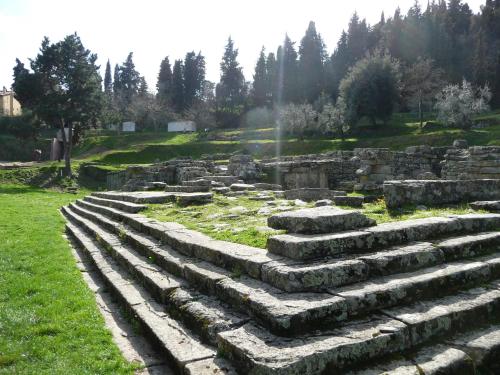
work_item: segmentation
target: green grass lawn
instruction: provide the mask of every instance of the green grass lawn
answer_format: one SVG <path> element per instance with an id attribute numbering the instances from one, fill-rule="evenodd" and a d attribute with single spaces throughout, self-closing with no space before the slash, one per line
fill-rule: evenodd
<path id="1" fill-rule="evenodd" d="M 238 136 L 239 140 L 209 140 L 206 133 L 179 134 L 165 133 L 144 133 L 115 135 L 89 135 L 75 150 L 75 158 L 84 161 L 93 161 L 109 165 L 122 166 L 130 164 L 144 164 L 168 160 L 178 157 L 200 158 L 203 154 L 228 153 L 247 151 L 259 159 L 276 156 L 278 146 L 273 128 L 264 129 L 233 129 L 212 131 L 211 135 Z M 321 137 L 307 137 L 303 140 L 284 136 L 279 144 L 282 155 L 298 155 L 339 150 L 351 150 L 357 147 L 388 147 L 394 150 L 402 150 L 409 146 L 426 144 L 432 146 L 450 146 L 455 139 L 467 139 L 470 145 L 500 145 L 500 114 L 492 113 L 478 118 L 489 123 L 488 127 L 480 129 L 464 130 L 444 127 L 426 131 L 421 130 L 415 119 L 407 114 L 395 114 L 388 124 L 377 129 L 362 128 L 354 135 L 344 140 Z"/>
<path id="2" fill-rule="evenodd" d="M 93 294 L 87 287 L 77 267 L 69 246 L 64 237 L 64 221 L 57 209 L 75 199 L 79 196 L 18 185 L 2 184 L 0 189 L 0 373 L 9 374 L 133 374 L 135 366 L 125 361 L 104 325 L 103 319 L 98 310 Z"/>

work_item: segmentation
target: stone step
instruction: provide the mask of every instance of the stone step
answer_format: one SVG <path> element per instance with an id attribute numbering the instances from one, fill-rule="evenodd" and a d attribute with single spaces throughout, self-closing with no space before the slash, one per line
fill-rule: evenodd
<path id="1" fill-rule="evenodd" d="M 168 185 L 164 187 L 164 191 L 169 192 L 189 193 L 202 192 L 209 192 L 211 187 L 208 185 Z"/>
<path id="2" fill-rule="evenodd" d="M 114 208 L 130 213 L 137 213 L 148 208 L 146 205 L 133 203 L 124 201 L 115 200 L 99 198 L 94 196 L 87 196 L 83 199 L 91 203 L 97 204 Z"/>
<path id="3" fill-rule="evenodd" d="M 498 230 L 500 226 L 500 214 L 469 214 L 465 215 L 451 215 L 447 217 L 435 217 L 380 224 L 375 226 L 357 230 L 330 234 L 305 235 L 301 234 L 288 234 L 276 235 L 268 239 L 267 248 L 272 253 L 289 257 L 293 259 L 300 259 L 304 260 L 349 253 L 363 252 L 414 241 L 422 241 L 452 235 L 458 233 L 471 233 L 492 230 Z"/>
<path id="4" fill-rule="evenodd" d="M 332 373 L 346 373 L 349 367 L 395 353 L 400 353 L 415 348 L 416 343 L 426 343 L 436 339 L 441 339 L 459 332 L 464 332 L 488 323 L 497 321 L 500 313 L 500 284 L 496 282 L 486 286 L 443 298 L 416 304 L 406 308 L 408 316 L 414 316 L 410 324 L 397 319 L 401 318 L 411 321 L 398 310 L 386 310 L 384 315 L 376 315 L 362 320 L 352 321 L 338 328 L 320 332 L 316 335 L 305 336 L 292 339 L 279 337 L 271 334 L 252 322 L 248 323 L 237 329 L 219 333 L 219 350 L 235 361 L 243 371 L 262 374 L 285 374 L 290 375 Z"/>
<path id="5" fill-rule="evenodd" d="M 175 194 L 171 193 L 155 191 L 145 192 L 120 192 L 111 191 L 107 192 L 94 192 L 90 195 L 101 198 L 112 200 L 123 201 L 141 204 L 148 203 L 164 203 L 171 202 L 175 201 Z"/>
<path id="6" fill-rule="evenodd" d="M 253 279 L 243 276 L 235 280 L 231 279 L 231 273 L 205 263 L 189 263 L 184 268 L 185 279 L 195 281 L 196 287 L 212 294 L 245 312 L 249 312 L 276 333 L 289 335 L 301 331 L 306 331 L 329 322 L 343 321 L 353 316 L 405 302 L 410 302 L 419 298 L 428 298 L 439 294 L 446 295 L 460 287 L 469 287 L 486 281 L 498 273 L 498 257 L 486 258 L 483 262 L 463 262 L 431 268 L 412 274 L 400 274 L 389 277 L 375 279 L 369 282 L 354 285 L 351 287 L 332 290 L 332 294 L 322 293 L 303 293 L 289 294 Z M 89 215 L 98 219 L 98 214 L 89 212 L 75 206 L 75 211 L 79 214 Z M 438 292 L 432 290 L 439 286 Z"/>
<path id="7" fill-rule="evenodd" d="M 484 328 L 464 335 L 457 335 L 448 340 L 447 339 L 447 344 L 456 348 L 466 353 L 472 360 L 477 370 L 485 374 L 500 374 L 500 324 L 496 324 Z"/>
<path id="8" fill-rule="evenodd" d="M 212 182 L 208 179 L 198 179 L 196 180 L 192 180 L 182 181 L 182 185 L 187 186 L 195 186 L 197 187 L 202 186 L 209 187 L 209 189 L 212 185 Z"/>
<path id="9" fill-rule="evenodd" d="M 159 191 L 164 190 L 164 188 L 168 185 L 164 182 L 157 181 L 155 182 L 146 182 L 143 190 L 148 191 Z"/>
<path id="10" fill-rule="evenodd" d="M 345 210 L 328 206 L 309 208 L 286 212 L 279 213 L 268 218 L 268 226 L 275 229 L 284 230 L 290 233 L 317 234 L 331 233 L 362 228 L 375 225 L 377 223 L 372 219 L 370 219 L 360 212 L 353 210 Z"/>
<path id="11" fill-rule="evenodd" d="M 418 375 L 425 374 L 456 375 L 477 375 L 475 364 L 469 355 L 463 351 L 446 345 L 438 344 L 429 347 L 425 347 L 415 352 L 397 356 L 398 359 L 378 361 L 362 368 L 345 373 L 345 375 Z"/>
<path id="12" fill-rule="evenodd" d="M 268 283 L 278 288 L 289 292 L 312 291 L 322 291 L 326 289 L 360 282 L 374 277 L 414 271 L 452 261 L 461 260 L 500 251 L 500 232 L 489 232 L 452 238 L 433 243 L 429 242 L 417 242 L 403 246 L 397 246 L 374 253 L 362 254 L 344 258 L 332 258 L 314 262 L 289 262 L 285 260 L 270 262 L 262 266 L 262 279 Z"/>
<path id="13" fill-rule="evenodd" d="M 470 203 L 470 207 L 476 210 L 484 210 L 492 212 L 500 212 L 500 200 L 495 200 L 497 201 L 478 201 Z"/>
<path id="14" fill-rule="evenodd" d="M 121 239 L 116 236 L 101 229 L 96 225 L 75 213 L 70 208 L 64 207 L 63 212 L 67 218 L 82 230 L 90 234 L 110 256 L 142 285 L 147 289 L 157 302 L 165 304 L 172 315 L 178 317 L 207 342 L 215 345 L 215 336 L 217 332 L 233 328 L 245 323 L 248 319 L 245 315 L 234 312 L 222 305 L 212 297 L 200 294 L 188 286 L 184 279 L 165 272 L 162 267 L 156 264 L 156 258 L 152 256 L 146 257 L 137 252 L 129 246 L 121 243 Z"/>
<path id="15" fill-rule="evenodd" d="M 257 190 L 261 190 L 278 191 L 282 191 L 283 189 L 282 185 L 278 184 L 264 183 L 257 183 L 253 184 Z"/>
<path id="16" fill-rule="evenodd" d="M 333 199 L 334 203 L 339 206 L 347 206 L 352 207 L 361 208 L 364 202 L 364 197 L 362 196 L 334 196 Z"/>
<path id="17" fill-rule="evenodd" d="M 253 277 L 260 279 L 262 265 L 271 261 L 282 259 L 273 255 L 269 256 L 266 250 L 238 244 L 215 240 L 199 232 L 189 230 L 180 224 L 156 221 L 137 214 L 128 214 L 115 209 L 103 206 L 91 204 L 85 201 L 77 200 L 76 204 L 96 213 L 103 215 L 114 221 L 120 222 L 153 237 L 161 242 L 170 246 L 182 254 L 198 258 L 230 270 L 235 270 L 246 273 Z"/>
<path id="18" fill-rule="evenodd" d="M 169 360 L 169 364 L 180 373 L 187 371 L 187 366 L 203 361 L 214 362 L 214 366 L 220 367 L 220 363 L 215 363 L 216 352 L 214 348 L 201 343 L 199 338 L 188 330 L 181 324 L 166 314 L 162 305 L 155 302 L 150 294 L 142 287 L 132 282 L 130 274 L 120 268 L 112 258 L 102 253 L 95 242 L 76 226 L 67 222 L 66 227 L 69 235 L 74 239 L 78 246 L 93 263 L 99 275 L 103 279 L 124 308 L 140 326 L 141 330 L 155 346 L 159 350 L 165 354 Z M 200 368 L 199 374 L 213 374 L 213 369 L 209 366 Z M 232 367 L 226 361 L 223 366 Z"/>
<path id="19" fill-rule="evenodd" d="M 333 200 L 334 196 L 346 196 L 347 193 L 344 191 L 338 191 L 330 190 L 326 188 L 297 188 L 299 189 L 284 190 L 284 197 L 289 200 L 293 200 L 298 199 L 309 202 L 314 201 L 325 199 L 329 199 Z"/>
<path id="20" fill-rule="evenodd" d="M 204 176 L 203 178 L 213 181 L 218 182 L 224 183 L 225 185 L 229 187 L 231 185 L 235 183 L 243 183 L 243 182 L 239 177 L 230 175 L 229 176 L 221 175 L 213 175 L 209 176 Z"/>
<path id="21" fill-rule="evenodd" d="M 350 259 L 326 259 L 320 262 L 309 263 L 297 262 L 280 258 L 274 259 L 268 258 L 268 263 L 262 262 L 258 273 L 253 266 L 248 268 L 255 270 L 251 275 L 260 275 L 260 279 L 273 286 L 289 292 L 318 291 L 322 292 L 326 289 L 362 281 L 375 276 L 394 274 L 411 271 L 440 264 L 447 260 L 457 260 L 485 254 L 497 250 L 500 242 L 500 232 L 495 232 L 451 239 L 443 242 L 444 254 L 439 248 L 440 244 L 433 244 L 426 242 L 415 243 L 407 246 L 397 247 L 376 253 L 359 255 Z M 119 217 L 113 217 L 108 210 L 88 204 L 83 206 L 88 210 L 101 212 L 116 220 L 122 220 L 122 213 L 118 213 Z M 141 232 L 132 236 L 132 242 L 139 247 L 144 242 L 151 242 Z M 120 229 L 119 225 L 109 220 L 104 220 L 104 225 L 118 233 Z M 238 260 L 222 263 L 234 265 L 227 269 L 232 272 L 234 268 L 243 270 L 238 264 Z M 177 254 L 174 258 L 178 259 L 181 254 Z M 168 268 L 169 273 L 175 271 Z"/>
<path id="22" fill-rule="evenodd" d="M 195 192 L 191 193 L 176 193 L 176 201 L 178 205 L 183 206 L 193 205 L 200 204 L 204 204 L 212 202 L 213 194 L 209 192 Z"/>
<path id="23" fill-rule="evenodd" d="M 302 321 L 307 322 L 316 312 L 325 314 L 332 304 L 339 301 L 339 297 L 321 293 L 310 293 L 289 295 L 260 281 L 244 276 L 233 279 L 231 273 L 225 270 L 209 264 L 180 256 L 171 249 L 160 252 L 151 244 L 144 243 L 141 250 L 149 249 L 150 258 L 155 259 L 156 263 L 173 274 L 185 278 L 194 287 L 208 294 L 212 294 L 243 312 L 248 312 L 276 332 L 283 332 L 289 328 L 296 330 Z M 92 213 L 72 204 L 69 208 L 65 207 L 63 211 L 67 217 L 94 233 L 99 238 L 105 238 L 109 235 L 95 225 L 86 216 L 92 217 Z M 112 231 L 112 222 L 105 223 L 105 218 L 99 224 Z M 122 237 L 128 237 L 126 228 L 121 228 Z M 108 245 L 112 247 L 112 242 Z M 94 214 L 94 218 L 98 215 Z"/>
<path id="24" fill-rule="evenodd" d="M 230 189 L 233 191 L 237 192 L 244 191 L 249 191 L 256 190 L 256 188 L 255 186 L 251 184 L 239 183 L 234 183 L 230 185 Z"/>

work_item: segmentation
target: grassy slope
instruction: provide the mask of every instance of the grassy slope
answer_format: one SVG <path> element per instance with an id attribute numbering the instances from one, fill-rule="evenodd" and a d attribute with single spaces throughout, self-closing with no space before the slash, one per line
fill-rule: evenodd
<path id="1" fill-rule="evenodd" d="M 78 197 L 72 195 L 17 185 L 0 185 L 0 373 L 46 374 L 116 374 L 133 373 L 133 367 L 124 360 L 105 327 L 92 293 L 85 285 L 66 241 L 63 236 L 64 221 L 57 209 Z"/>
<path id="2" fill-rule="evenodd" d="M 251 152 L 257 158 L 276 156 L 276 143 L 272 129 L 245 129 L 219 131 L 215 132 L 225 136 L 239 136 L 241 140 L 235 141 L 209 141 L 204 134 L 139 133 L 138 134 L 90 136 L 75 150 L 76 157 L 82 160 L 90 160 L 113 165 L 141 163 L 151 163 L 157 160 L 162 161 L 181 156 L 190 156 L 198 159 L 202 154 L 227 153 L 244 150 Z M 435 146 L 449 146 L 455 138 L 467 139 L 470 145 L 500 145 L 500 114 L 482 116 L 494 124 L 486 128 L 467 131 L 446 128 L 430 131 L 420 131 L 418 124 L 407 116 L 396 115 L 386 127 L 376 130 L 361 130 L 357 136 L 342 141 L 338 139 L 312 138 L 301 141 L 287 136 L 282 140 L 281 149 L 282 155 L 295 155 L 324 152 L 336 150 L 350 150 L 356 147 L 389 147 L 395 150 L 401 150 L 408 146 L 424 144 Z"/>

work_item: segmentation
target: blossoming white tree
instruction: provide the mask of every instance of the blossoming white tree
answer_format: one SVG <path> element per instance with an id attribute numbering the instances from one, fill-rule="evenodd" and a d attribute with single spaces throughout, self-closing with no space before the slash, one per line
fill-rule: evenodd
<path id="1" fill-rule="evenodd" d="M 472 125 L 473 116 L 488 110 L 492 94 L 488 86 L 486 85 L 475 90 L 469 82 L 464 79 L 461 85 L 456 84 L 446 86 L 437 96 L 436 108 L 438 112 L 438 120 L 449 126 L 455 126 L 467 129 Z"/>

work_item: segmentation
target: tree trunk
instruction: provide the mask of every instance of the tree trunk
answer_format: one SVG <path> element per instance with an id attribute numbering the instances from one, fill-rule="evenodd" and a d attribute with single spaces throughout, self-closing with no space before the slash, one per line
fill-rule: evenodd
<path id="1" fill-rule="evenodd" d="M 419 99 L 419 103 L 418 107 L 419 111 L 420 129 L 422 130 L 423 126 L 423 119 L 422 102 L 422 98 L 420 95 Z"/>

